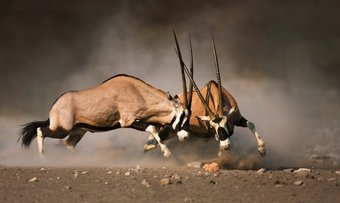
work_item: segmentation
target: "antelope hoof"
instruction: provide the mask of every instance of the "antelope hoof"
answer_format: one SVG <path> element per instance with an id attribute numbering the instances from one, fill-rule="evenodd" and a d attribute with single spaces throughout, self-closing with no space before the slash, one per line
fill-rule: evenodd
<path id="1" fill-rule="evenodd" d="M 259 147 L 258 145 L 258 150 L 261 156 L 264 157 L 266 154 L 266 149 L 265 145 L 260 145 Z"/>
<path id="2" fill-rule="evenodd" d="M 146 152 L 156 148 L 158 146 L 155 144 L 145 144 L 144 147 L 144 152 Z"/>
<path id="3" fill-rule="evenodd" d="M 168 158 L 172 156 L 171 151 L 168 149 L 167 149 L 163 151 L 163 156 L 167 158 Z"/>
<path id="4" fill-rule="evenodd" d="M 188 132 L 184 130 L 179 130 L 181 131 L 177 132 L 178 137 L 181 142 L 185 141 L 187 138 L 188 140 L 189 134 Z"/>

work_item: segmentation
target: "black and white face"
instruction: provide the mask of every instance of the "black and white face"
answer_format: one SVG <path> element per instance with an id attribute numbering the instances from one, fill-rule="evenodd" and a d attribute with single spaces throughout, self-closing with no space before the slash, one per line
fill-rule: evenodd
<path id="1" fill-rule="evenodd" d="M 189 122 L 190 114 L 189 112 L 180 101 L 180 100 L 177 96 L 173 97 L 170 96 L 169 99 L 171 101 L 174 108 L 175 114 L 175 118 L 172 124 L 173 131 L 174 130 L 177 134 L 178 136 L 180 141 L 183 141 L 188 138 L 189 134 L 188 129 Z"/>
<path id="2" fill-rule="evenodd" d="M 210 125 L 214 129 L 215 133 L 215 138 L 218 143 L 219 141 L 220 149 L 223 150 L 227 150 L 231 145 L 230 139 L 229 139 L 232 134 L 233 133 L 229 131 L 228 126 L 228 118 L 226 115 L 221 115 L 223 116 L 216 116 L 213 118 L 212 118 L 208 116 L 201 116 L 199 117 L 201 120 L 208 121 Z M 228 116 L 234 111 L 234 108 L 233 108 L 229 110 Z"/>

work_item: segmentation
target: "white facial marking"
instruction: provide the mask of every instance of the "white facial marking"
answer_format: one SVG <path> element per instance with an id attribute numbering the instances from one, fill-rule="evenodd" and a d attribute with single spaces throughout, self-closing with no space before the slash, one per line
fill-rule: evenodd
<path id="1" fill-rule="evenodd" d="M 224 149 L 228 149 L 229 148 L 231 144 L 229 138 L 225 139 L 227 140 L 221 141 L 220 142 L 220 147 Z"/>
<path id="2" fill-rule="evenodd" d="M 176 115 L 176 118 L 173 124 L 172 123 L 172 127 L 175 131 L 177 124 L 178 126 L 178 124 L 180 120 L 181 115 L 182 117 L 183 111 L 180 112 L 180 113 Z"/>
<path id="3" fill-rule="evenodd" d="M 189 137 L 189 133 L 188 132 L 184 130 L 179 130 L 181 131 L 177 132 L 178 137 L 180 141 L 184 141 L 185 140 Z"/>
<path id="4" fill-rule="evenodd" d="M 228 115 L 230 115 L 235 109 L 235 107 L 233 107 L 229 110 Z"/>

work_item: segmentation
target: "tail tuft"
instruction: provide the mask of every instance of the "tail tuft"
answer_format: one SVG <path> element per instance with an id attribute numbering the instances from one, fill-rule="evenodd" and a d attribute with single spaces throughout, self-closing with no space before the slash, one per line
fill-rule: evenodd
<path id="1" fill-rule="evenodd" d="M 22 143 L 21 143 L 23 147 L 29 147 L 29 146 L 34 138 L 37 136 L 37 128 L 42 127 L 48 127 L 50 123 L 48 118 L 48 120 L 44 121 L 34 121 L 23 125 L 24 127 L 20 130 L 19 135 L 18 142 L 19 142 L 21 138 Z"/>

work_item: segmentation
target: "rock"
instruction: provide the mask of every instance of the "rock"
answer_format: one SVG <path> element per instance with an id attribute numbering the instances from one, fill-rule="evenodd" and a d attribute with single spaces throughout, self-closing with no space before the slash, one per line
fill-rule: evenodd
<path id="1" fill-rule="evenodd" d="M 82 171 L 81 174 L 86 175 L 84 174 L 88 174 L 88 171 Z"/>
<path id="2" fill-rule="evenodd" d="M 289 169 L 284 169 L 283 172 L 290 173 L 294 171 L 292 168 L 287 168 Z"/>
<path id="3" fill-rule="evenodd" d="M 151 185 L 150 182 L 149 182 L 145 179 L 143 179 L 141 183 L 143 185 L 147 187 L 148 189 Z"/>
<path id="4" fill-rule="evenodd" d="M 276 184 L 275 186 L 276 188 L 280 188 L 284 186 L 281 184 Z"/>
<path id="5" fill-rule="evenodd" d="M 124 174 L 126 176 L 130 176 L 131 175 L 129 171 Z"/>
<path id="6" fill-rule="evenodd" d="M 336 181 L 336 178 L 335 177 L 331 177 L 331 178 L 326 179 L 329 181 Z"/>
<path id="7" fill-rule="evenodd" d="M 310 176 L 311 176 L 311 170 L 307 168 L 300 168 L 294 171 L 293 172 L 294 176 L 301 178 L 306 178 Z"/>
<path id="8" fill-rule="evenodd" d="M 189 202 L 189 203 L 194 201 L 190 198 L 188 197 L 186 197 L 185 199 L 184 197 L 184 202 Z"/>
<path id="9" fill-rule="evenodd" d="M 294 185 L 299 186 L 303 185 L 305 183 L 302 181 L 296 181 L 295 180 Z"/>
<path id="10" fill-rule="evenodd" d="M 266 172 L 266 169 L 262 168 L 258 170 L 257 171 L 258 174 L 262 174 Z"/>
<path id="11" fill-rule="evenodd" d="M 37 177 L 34 177 L 30 179 L 29 178 L 28 182 L 37 182 L 37 180 L 38 182 Z"/>
<path id="12" fill-rule="evenodd" d="M 340 175 L 340 170 L 336 171 L 335 170 L 335 174 Z"/>
<path id="13" fill-rule="evenodd" d="M 71 190 L 73 188 L 70 186 L 65 186 L 65 189 Z"/>
<path id="14" fill-rule="evenodd" d="M 203 167 L 203 169 L 207 172 L 217 172 L 219 171 L 219 167 L 217 163 L 215 162 L 213 162 L 209 164 L 205 164 Z"/>
<path id="15" fill-rule="evenodd" d="M 107 181 L 105 181 L 104 184 L 107 185 L 110 183 Z"/>
<path id="16" fill-rule="evenodd" d="M 46 168 L 41 168 L 40 171 L 44 171 L 45 169 Z"/>
<path id="17" fill-rule="evenodd" d="M 171 184 L 171 182 L 169 178 L 164 178 L 160 180 L 160 182 L 161 186 L 165 186 Z"/>
<path id="18" fill-rule="evenodd" d="M 136 168 L 137 171 L 142 171 L 142 169 L 140 165 L 137 165 Z"/>
<path id="19" fill-rule="evenodd" d="M 191 162 L 187 164 L 188 167 L 195 168 L 201 168 L 202 167 L 202 163 L 200 162 Z"/>
<path id="20" fill-rule="evenodd" d="M 213 180 L 211 180 L 210 179 L 209 184 L 214 185 L 217 183 Z"/>
<path id="21" fill-rule="evenodd" d="M 107 174 L 112 174 L 113 172 L 112 171 L 108 171 Z"/>

